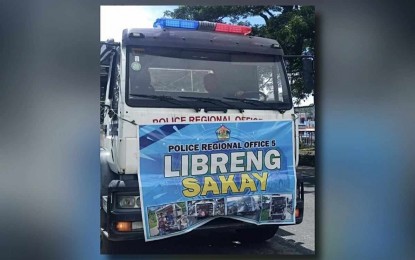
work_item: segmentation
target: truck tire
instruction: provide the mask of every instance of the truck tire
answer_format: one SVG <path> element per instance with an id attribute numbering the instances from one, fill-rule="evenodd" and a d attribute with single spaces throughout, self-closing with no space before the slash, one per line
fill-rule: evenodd
<path id="1" fill-rule="evenodd" d="M 276 225 L 263 225 L 257 227 L 238 230 L 237 231 L 237 239 L 242 242 L 261 242 L 265 241 L 274 237 L 280 226 Z"/>

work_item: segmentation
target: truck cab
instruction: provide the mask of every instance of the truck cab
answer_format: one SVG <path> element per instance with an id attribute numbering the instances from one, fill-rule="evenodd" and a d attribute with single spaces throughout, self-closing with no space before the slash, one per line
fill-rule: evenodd
<path id="1" fill-rule="evenodd" d="M 245 26 L 236 26 L 207 22 L 189 21 L 163 18 L 156 21 L 153 28 L 123 30 L 121 43 L 101 42 L 101 180 L 101 230 L 104 238 L 110 241 L 120 241 L 134 239 L 143 239 L 143 230 L 138 182 L 139 158 L 137 125 L 157 124 L 212 122 L 237 122 L 271 120 L 295 120 L 292 99 L 283 57 L 284 53 L 277 40 L 249 36 L 250 28 Z M 259 226 L 235 220 L 224 220 L 216 219 L 197 229 L 202 229 L 206 226 L 222 228 L 236 229 L 254 236 L 259 240 L 270 238 L 277 231 L 278 225 Z M 304 193 L 301 178 L 297 176 L 296 224 L 302 223 L 303 207 Z M 295 163 L 298 164 L 298 129 L 295 127 Z"/>

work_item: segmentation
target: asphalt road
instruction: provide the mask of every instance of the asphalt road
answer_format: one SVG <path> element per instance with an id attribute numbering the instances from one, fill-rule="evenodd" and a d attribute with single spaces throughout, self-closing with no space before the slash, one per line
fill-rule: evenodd
<path id="1" fill-rule="evenodd" d="M 296 170 L 302 172 L 305 177 L 305 215 L 303 221 L 300 225 L 288 226 L 282 226 L 274 237 L 264 242 L 258 243 L 241 243 L 238 239 L 236 233 L 212 230 L 200 232 L 191 232 L 187 234 L 163 240 L 151 242 L 130 241 L 116 244 L 112 249 L 112 254 L 131 254 L 172 255 L 187 254 L 185 255 L 200 254 L 211 254 L 216 255 L 220 254 L 233 255 L 308 255 L 315 254 L 315 191 L 314 168 L 308 167 L 300 167 Z M 109 253 L 108 248 L 104 247 L 102 250 L 102 254 Z"/>
<path id="2" fill-rule="evenodd" d="M 315 167 L 307 167 L 305 166 L 297 168 L 297 172 L 302 172 L 304 179 L 305 206 L 305 215 L 301 224 L 297 225 L 284 226 L 280 228 L 277 234 L 288 242 L 305 248 L 310 250 L 315 251 Z"/>

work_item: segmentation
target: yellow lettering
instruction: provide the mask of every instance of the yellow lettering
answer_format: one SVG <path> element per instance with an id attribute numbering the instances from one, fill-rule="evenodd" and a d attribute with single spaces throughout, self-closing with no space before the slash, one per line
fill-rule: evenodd
<path id="1" fill-rule="evenodd" d="M 249 188 L 252 192 L 257 191 L 255 183 L 253 179 L 247 174 L 241 174 L 241 184 L 239 192 L 244 192 L 246 188 Z"/>
<path id="2" fill-rule="evenodd" d="M 233 175 L 229 175 L 228 179 L 227 177 L 227 180 L 225 176 L 219 176 L 219 180 L 221 181 L 222 185 L 222 193 L 224 194 L 228 193 L 229 187 L 233 193 L 239 192 L 238 191 L 238 189 L 233 179 L 234 179 L 234 175 L 232 174 Z"/>
<path id="3" fill-rule="evenodd" d="M 182 192 L 184 196 L 188 197 L 192 197 L 197 196 L 200 192 L 200 186 L 198 183 L 197 179 L 193 178 L 186 178 L 182 180 L 182 184 L 186 189 L 185 188 Z"/>
<path id="4" fill-rule="evenodd" d="M 253 177 L 254 177 L 259 180 L 262 192 L 263 191 L 267 190 L 266 189 L 268 174 L 268 172 L 263 172 L 262 176 L 258 173 L 252 173 Z"/>
<path id="5" fill-rule="evenodd" d="M 211 177 L 205 177 L 204 180 L 204 184 L 203 189 L 200 195 L 204 196 L 208 193 L 207 192 L 211 191 L 214 193 L 212 194 L 218 195 L 219 193 L 219 189 L 217 184 L 213 178 Z"/>

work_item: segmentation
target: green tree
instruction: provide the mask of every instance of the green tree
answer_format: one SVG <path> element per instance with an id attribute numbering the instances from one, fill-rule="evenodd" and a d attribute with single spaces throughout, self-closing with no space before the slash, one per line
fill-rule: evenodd
<path id="1" fill-rule="evenodd" d="M 163 16 L 174 18 L 196 20 L 201 20 L 225 23 L 224 19 L 228 18 L 231 24 L 247 25 L 252 27 L 252 35 L 275 39 L 281 44 L 285 54 L 290 55 L 301 55 L 307 46 L 313 54 L 314 53 L 315 33 L 315 11 L 313 6 L 260 6 L 248 5 L 246 6 L 180 6 L 172 11 L 165 11 Z M 301 100 L 306 98 L 311 92 L 305 90 L 301 74 L 302 68 L 302 62 L 300 58 L 286 60 L 287 70 L 289 74 L 293 97 L 295 98 L 297 103 Z M 264 24 L 250 24 L 245 18 L 259 16 L 264 20 Z"/>

